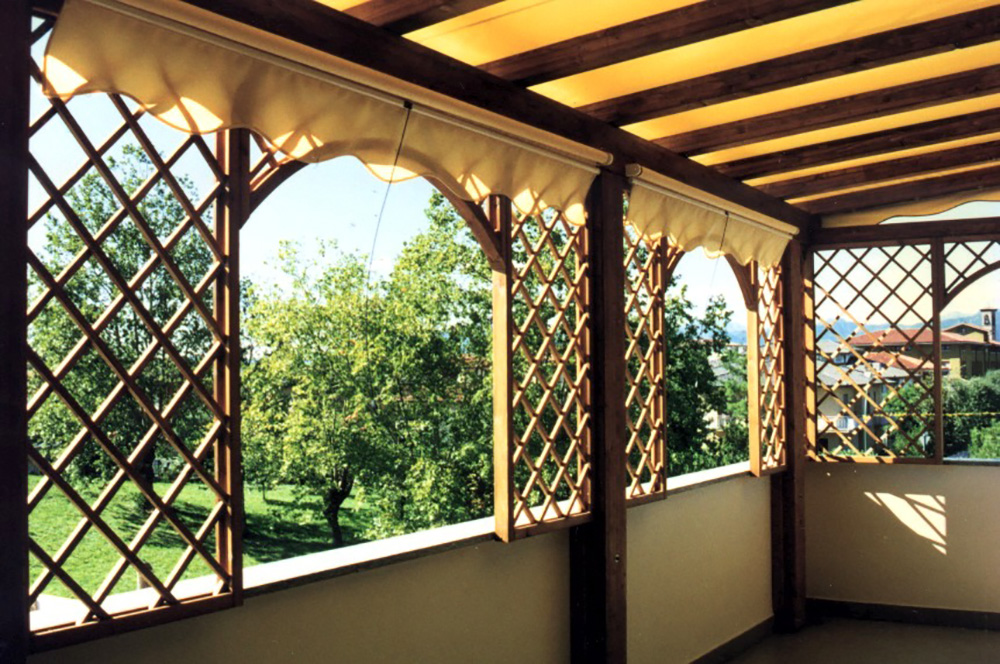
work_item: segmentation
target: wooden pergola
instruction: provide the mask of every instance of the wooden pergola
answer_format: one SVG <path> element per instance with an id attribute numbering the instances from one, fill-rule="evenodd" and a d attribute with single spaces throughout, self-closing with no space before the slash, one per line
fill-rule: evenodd
<path id="1" fill-rule="evenodd" d="M 586 195 L 586 224 L 574 225 L 561 210 L 551 222 L 530 221 L 497 189 L 477 201 L 441 186 L 477 234 L 494 270 L 497 536 L 505 541 L 569 527 L 573 661 L 626 661 L 626 507 L 666 497 L 663 395 L 662 294 L 682 250 L 667 234 L 643 237 L 629 231 L 622 201 L 640 173 L 651 172 L 703 194 L 720 210 L 774 220 L 795 229 L 778 265 L 732 260 L 751 311 L 751 456 L 755 474 L 772 476 L 773 609 L 778 628 L 793 631 L 805 622 L 804 466 L 809 461 L 939 463 L 943 460 L 941 312 L 958 291 L 1000 265 L 985 258 L 1000 239 L 1000 218 L 880 224 L 894 216 L 935 214 L 974 200 L 1000 201 L 1000 4 L 970 0 L 916 4 L 899 0 L 721 0 L 607 3 L 571 14 L 569 0 L 532 4 L 515 0 L 183 0 L 180 5 L 276 38 L 454 104 L 501 118 L 507 135 L 517 126 L 607 155 Z M 30 364 L 60 398 L 60 367 L 48 371 L 32 354 L 26 336 L 27 266 L 40 274 L 51 298 L 65 303 L 64 276 L 47 274 L 28 248 L 26 219 L 38 221 L 39 211 L 28 209 L 29 171 L 64 215 L 66 184 L 49 181 L 30 153 L 29 82 L 43 77 L 29 52 L 63 10 L 59 0 L 14 0 L 6 5 L 0 25 L 0 212 L 0 319 L 0 636 L 0 660 L 21 663 L 30 651 L 241 604 L 240 518 L 239 387 L 239 229 L 264 198 L 305 165 L 243 127 L 223 127 L 213 145 L 195 134 L 190 145 L 216 155 L 219 214 L 203 223 L 207 205 L 189 202 L 191 224 L 211 240 L 220 268 L 199 284 L 177 278 L 193 310 L 208 287 L 216 293 L 212 310 L 200 311 L 219 342 L 197 367 L 174 358 L 189 387 L 217 417 L 219 439 L 187 455 L 187 469 L 217 491 L 220 507 L 202 533 L 182 532 L 190 553 L 213 564 L 223 590 L 190 603 L 171 596 L 176 579 L 147 579 L 165 601 L 153 610 L 112 617 L 95 600 L 86 624 L 37 635 L 29 630 L 28 555 L 40 555 L 28 536 L 27 467 L 47 463 L 28 444 L 25 369 Z M 913 318 L 934 334 L 932 380 L 899 412 L 884 412 L 901 437 L 862 452 L 848 436 L 836 450 L 816 442 L 832 426 L 823 404 L 850 418 L 854 404 L 817 384 L 817 371 L 837 370 L 831 354 L 817 349 L 817 337 L 845 341 L 835 324 L 860 304 L 898 326 Z M 532 503 L 521 473 L 532 433 L 516 429 L 515 412 L 524 407 L 532 423 L 540 420 L 561 371 L 576 395 L 554 411 L 572 439 L 570 452 L 541 459 L 556 465 L 563 487 L 542 488 L 542 506 Z M 571 344 L 551 354 L 556 328 L 542 330 L 540 346 L 523 351 L 536 312 L 557 279 L 571 296 L 553 304 Z M 560 269 L 539 275 L 541 291 L 525 290 L 532 268 L 512 261 L 513 249 L 547 255 Z M 80 132 L 74 136 L 101 175 L 104 148 Z M 126 392 L 143 402 L 132 371 L 108 357 Z M 112 274 L 124 305 L 134 306 L 134 275 Z M 149 141 L 119 97 L 121 132 Z M 537 381 L 542 397 L 525 397 L 545 361 L 558 368 L 552 384 Z M 858 400 L 885 409 L 845 373 L 838 379 Z M 143 568 L 137 552 L 121 541 L 122 568 Z M 58 98 L 42 120 L 74 121 Z M 82 344 L 104 354 L 97 327 L 84 330 Z M 156 343 L 169 350 L 172 329 L 150 323 Z M 100 416 L 79 413 L 89 435 L 100 438 Z M 168 433 L 170 415 L 145 405 L 157 428 Z M 529 375 L 517 375 L 511 357 L 528 351 Z M 129 194 L 122 192 L 122 217 L 140 217 Z M 79 230 L 90 252 L 99 257 L 101 239 Z M 514 319 L 512 301 L 528 302 L 529 320 Z M 121 454 L 122 481 L 142 483 Z M 857 421 L 870 440 L 888 440 L 867 421 Z M 635 339 L 643 335 L 656 351 L 640 358 Z M 168 156 L 154 165 L 169 185 L 171 164 Z M 99 530 L 100 510 L 77 504 Z M 632 406 L 649 413 L 649 426 L 633 420 Z M 51 574 L 67 583 L 58 560 L 48 559 Z M 250 141 L 260 144 L 264 157 L 251 164 Z M 169 245 L 153 249 L 169 271 Z M 218 532 L 216 552 L 202 550 L 211 532 Z M 918 420 L 917 428 L 897 426 L 895 416 Z M 211 390 L 198 386 L 205 371 L 215 376 Z M 857 361 L 880 373 L 864 353 L 854 350 Z M 60 468 L 43 469 L 58 489 Z M 169 496 L 156 512 L 170 522 Z M 556 433 L 541 433 L 543 444 L 555 446 Z M 44 19 L 33 33 L 31 15 Z M 638 263 L 640 245 L 651 258 Z"/>

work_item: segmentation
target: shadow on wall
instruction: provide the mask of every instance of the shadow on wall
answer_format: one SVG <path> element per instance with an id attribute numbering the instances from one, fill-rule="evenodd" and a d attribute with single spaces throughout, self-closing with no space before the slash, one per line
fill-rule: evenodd
<path id="1" fill-rule="evenodd" d="M 865 496 L 888 511 L 903 525 L 907 527 L 915 534 L 929 541 L 933 547 L 943 555 L 947 555 L 947 515 L 945 507 L 946 498 L 942 495 L 934 496 L 930 495 L 908 494 L 901 496 L 883 492 L 865 492 Z"/>
<path id="2" fill-rule="evenodd" d="M 990 467 L 810 464 L 807 475 L 806 515 L 808 596 L 815 598 L 898 605 L 1000 612 L 1000 565 L 996 564 L 1000 547 L 1000 468 Z"/>

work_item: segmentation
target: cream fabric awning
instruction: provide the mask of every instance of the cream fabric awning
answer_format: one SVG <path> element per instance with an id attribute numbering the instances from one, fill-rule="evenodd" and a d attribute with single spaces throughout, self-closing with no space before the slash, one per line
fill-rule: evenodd
<path id="1" fill-rule="evenodd" d="M 690 251 L 700 246 L 709 256 L 730 255 L 743 265 L 753 260 L 768 268 L 779 262 L 789 241 L 799 231 L 795 227 L 717 198 L 673 179 L 654 172 L 645 171 L 638 165 L 632 164 L 626 169 L 632 183 L 626 221 L 649 240 L 665 236 L 683 251 Z"/>
<path id="2" fill-rule="evenodd" d="M 597 171 L 596 165 L 611 162 L 608 154 L 460 104 L 381 75 L 170 0 L 66 0 L 47 48 L 44 64 L 49 94 L 63 98 L 90 92 L 112 92 L 130 96 L 159 119 L 183 131 L 201 134 L 239 126 L 256 131 L 290 157 L 312 163 L 349 154 L 361 160 L 374 175 L 388 182 L 429 175 L 462 198 L 479 202 L 491 194 L 507 194 L 524 214 L 552 207 L 561 210 L 572 223 L 584 224 L 584 200 Z"/>
<path id="3" fill-rule="evenodd" d="M 1000 189 L 991 189 L 969 192 L 961 192 L 951 195 L 855 212 L 827 215 L 822 218 L 822 227 L 829 228 L 876 225 L 893 218 L 903 216 L 909 217 L 926 216 L 931 217 L 951 210 L 967 203 L 980 202 L 1000 202 Z"/>

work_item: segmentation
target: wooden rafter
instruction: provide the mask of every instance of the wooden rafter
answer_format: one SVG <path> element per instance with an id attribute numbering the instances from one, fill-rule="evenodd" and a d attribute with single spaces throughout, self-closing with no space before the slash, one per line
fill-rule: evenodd
<path id="1" fill-rule="evenodd" d="M 943 170 L 963 166 L 995 161 L 1000 157 L 1000 139 L 972 145 L 908 157 L 888 160 L 806 176 L 759 186 L 762 191 L 783 198 L 792 198 L 812 195 L 857 185 Z"/>
<path id="2" fill-rule="evenodd" d="M 982 135 L 1000 130 L 1000 108 L 983 111 L 861 135 L 743 159 L 716 165 L 716 170 L 731 177 L 740 178 L 753 178 L 857 158 L 865 157 Z"/>
<path id="3" fill-rule="evenodd" d="M 1000 64 L 973 70 L 862 93 L 662 138 L 655 141 L 658 145 L 686 155 L 695 155 L 785 136 L 937 105 L 984 96 L 1000 91 Z"/>
<path id="4" fill-rule="evenodd" d="M 905 183 L 847 193 L 808 201 L 800 204 L 804 209 L 820 214 L 825 214 L 879 207 L 904 202 L 921 200 L 961 192 L 1000 187 L 1000 166 L 991 166 L 986 168 L 933 178 L 928 178 Z"/>
<path id="5" fill-rule="evenodd" d="M 494 4 L 500 0 L 369 0 L 344 11 L 348 14 L 396 34 L 404 34 Z"/>
<path id="6" fill-rule="evenodd" d="M 687 110 L 854 72 L 870 69 L 906 60 L 1000 39 L 1000 8 L 991 7 L 984 9 L 867 36 L 667 85 L 626 95 L 584 106 L 580 110 L 617 125 L 624 125 Z"/>
<path id="7" fill-rule="evenodd" d="M 514 55 L 482 65 L 481 69 L 526 87 L 654 53 L 736 32 L 748 28 L 785 19 L 854 1 L 848 0 L 714 0 L 690 5 L 611 27 Z"/>

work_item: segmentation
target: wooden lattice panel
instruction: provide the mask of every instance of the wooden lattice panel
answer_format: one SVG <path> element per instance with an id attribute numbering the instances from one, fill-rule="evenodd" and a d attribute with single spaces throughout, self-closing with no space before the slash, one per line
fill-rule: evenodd
<path id="1" fill-rule="evenodd" d="M 90 95 L 64 103 L 33 92 L 30 169 L 28 355 L 29 489 L 31 576 L 32 627 L 36 632 L 109 620 L 114 616 L 230 592 L 232 588 L 231 560 L 224 553 L 234 508 L 226 480 L 218 475 L 227 464 L 227 407 L 214 378 L 225 358 L 229 339 L 219 320 L 216 299 L 225 294 L 228 259 L 211 216 L 222 198 L 225 177 L 214 154 L 202 138 L 169 131 L 119 95 Z M 36 52 L 51 26 L 35 23 Z M 152 540 L 166 553 L 151 561 L 146 558 Z M 39 90 L 42 74 L 36 61 L 31 71 Z"/>
<path id="2" fill-rule="evenodd" d="M 755 377 L 751 371 L 751 380 L 756 380 L 756 402 L 757 424 L 755 433 L 751 433 L 751 465 L 755 474 L 760 475 L 783 467 L 786 463 L 785 373 L 784 298 L 781 265 L 776 265 L 768 270 L 755 265 L 755 287 L 757 304 L 756 327 L 757 356 Z"/>
<path id="3" fill-rule="evenodd" d="M 510 222 L 511 277 L 508 294 L 511 321 L 510 352 L 512 386 L 510 439 L 511 521 L 518 529 L 589 513 L 589 482 L 591 474 L 590 363 L 589 275 L 586 227 L 570 225 L 561 214 L 549 211 L 537 216 L 514 215 Z"/>
<path id="4" fill-rule="evenodd" d="M 665 492 L 667 465 L 666 446 L 666 416 L 664 322 L 664 297 L 668 273 L 681 252 L 664 239 L 650 243 L 637 234 L 633 228 L 625 226 L 624 252 L 626 284 L 625 303 L 626 339 L 625 367 L 626 381 L 626 468 L 628 473 L 627 498 L 633 500 L 661 495 Z"/>
<path id="5" fill-rule="evenodd" d="M 925 459 L 935 456 L 935 341 L 932 249 L 929 244 L 821 250 L 814 252 L 814 280 L 816 347 L 816 445 L 810 452 L 816 457 L 840 457 L 896 459 Z"/>
<path id="6" fill-rule="evenodd" d="M 945 303 L 950 302 L 958 293 L 981 277 L 990 272 L 1000 268 L 1000 241 L 983 241 L 945 242 L 943 246 L 945 291 Z"/>

